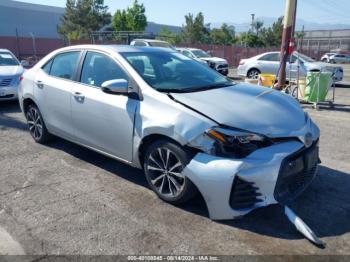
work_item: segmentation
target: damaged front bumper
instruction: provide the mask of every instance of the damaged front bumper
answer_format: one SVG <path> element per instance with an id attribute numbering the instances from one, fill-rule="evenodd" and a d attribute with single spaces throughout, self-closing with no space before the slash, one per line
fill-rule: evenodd
<path id="1" fill-rule="evenodd" d="M 219 157 L 202 153 L 198 153 L 184 169 L 183 174 L 189 178 L 196 186 L 201 193 L 206 203 L 209 213 L 210 218 L 214 220 L 226 220 L 240 217 L 257 208 L 277 203 L 287 205 L 299 195 L 311 182 L 315 174 L 318 160 L 318 144 L 316 140 L 310 147 L 306 148 L 303 143 L 297 140 L 294 140 L 286 142 L 280 143 L 264 148 L 258 149 L 247 157 L 243 159 L 231 159 Z M 305 179 L 305 173 L 309 174 Z"/>

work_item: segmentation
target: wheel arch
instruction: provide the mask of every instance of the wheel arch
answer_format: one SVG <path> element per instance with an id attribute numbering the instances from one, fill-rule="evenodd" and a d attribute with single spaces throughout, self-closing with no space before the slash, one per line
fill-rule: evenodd
<path id="1" fill-rule="evenodd" d="M 194 155 L 199 152 L 199 150 L 191 147 L 187 146 L 187 144 L 183 144 L 173 138 L 163 134 L 157 133 L 153 133 L 155 134 L 150 134 L 142 138 L 142 139 L 139 144 L 137 152 L 137 159 L 139 164 L 143 169 L 144 156 L 148 147 L 157 141 L 163 139 L 173 143 L 183 148 L 187 152 Z"/>
<path id="2" fill-rule="evenodd" d="M 24 98 L 22 103 L 23 105 L 23 113 L 27 113 L 26 112 L 29 106 L 30 105 L 32 104 L 38 107 L 39 108 L 37 104 L 32 97 L 26 97 L 28 98 Z"/>

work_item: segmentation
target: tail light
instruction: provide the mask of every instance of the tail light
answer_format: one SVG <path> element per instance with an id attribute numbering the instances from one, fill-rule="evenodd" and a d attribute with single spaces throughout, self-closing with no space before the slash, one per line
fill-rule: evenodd
<path id="1" fill-rule="evenodd" d="M 24 78 L 22 74 L 19 78 L 20 83 Z"/>

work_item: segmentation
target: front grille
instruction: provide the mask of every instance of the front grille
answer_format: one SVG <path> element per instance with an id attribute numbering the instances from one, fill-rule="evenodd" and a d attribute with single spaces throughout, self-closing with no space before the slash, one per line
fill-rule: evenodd
<path id="1" fill-rule="evenodd" d="M 283 160 L 281 166 L 275 189 L 274 194 L 275 199 L 282 204 L 288 205 L 294 200 L 309 186 L 316 175 L 318 160 L 318 146 L 315 142 L 310 148 L 304 149 L 290 156 Z"/>
<path id="2" fill-rule="evenodd" d="M 0 96 L 1 99 L 5 99 L 14 97 L 14 95 L 13 94 L 9 94 L 11 95 Z"/>
<path id="3" fill-rule="evenodd" d="M 12 79 L 10 78 L 6 78 L 8 79 L 4 79 L 0 80 L 0 86 L 5 87 L 10 85 L 12 81 Z"/>
<path id="4" fill-rule="evenodd" d="M 230 204 L 231 208 L 236 209 L 244 209 L 253 207 L 256 203 L 264 201 L 256 197 L 261 196 L 261 193 L 258 192 L 258 188 L 254 186 L 254 182 L 248 182 L 236 176 L 235 180 L 234 180 L 231 192 L 230 199 Z"/>

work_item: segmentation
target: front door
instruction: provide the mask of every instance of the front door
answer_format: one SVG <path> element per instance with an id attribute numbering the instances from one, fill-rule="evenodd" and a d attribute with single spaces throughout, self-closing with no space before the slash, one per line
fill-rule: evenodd
<path id="1" fill-rule="evenodd" d="M 97 52 L 87 52 L 82 68 L 80 79 L 80 83 L 76 85 L 72 91 L 71 101 L 72 107 L 72 120 L 75 130 L 75 134 L 77 141 L 85 145 L 89 146 L 127 161 L 132 161 L 133 135 L 135 114 L 139 101 L 124 95 L 118 95 L 105 93 L 101 89 L 101 85 L 106 81 L 114 79 L 124 79 L 129 80 L 128 76 L 118 64 L 111 58 L 108 55 Z"/>

